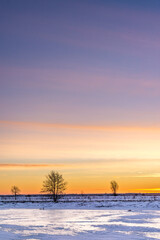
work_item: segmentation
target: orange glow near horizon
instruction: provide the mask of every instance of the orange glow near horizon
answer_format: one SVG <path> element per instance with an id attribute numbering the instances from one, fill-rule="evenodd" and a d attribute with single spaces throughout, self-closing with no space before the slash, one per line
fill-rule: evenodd
<path id="1" fill-rule="evenodd" d="M 18 185 L 21 189 L 23 193 L 39 193 L 41 189 L 44 178 L 47 173 L 52 170 L 56 170 L 61 172 L 68 183 L 68 187 L 65 193 L 111 193 L 109 184 L 112 179 L 116 180 L 119 184 L 119 192 L 154 192 L 159 191 L 160 167 L 159 154 L 159 143 L 160 141 L 159 128 L 147 127 L 142 128 L 136 127 L 124 127 L 114 126 L 110 127 L 86 126 L 75 126 L 65 125 L 46 124 L 36 123 L 8 122 L 0 121 L 0 128 L 3 129 L 1 136 L 0 147 L 0 179 L 1 177 L 0 185 L 1 193 L 10 193 L 10 189 L 11 185 Z M 6 132 L 3 134 L 4 128 Z"/>
<path id="2" fill-rule="evenodd" d="M 4 164 L 0 165 L 0 170 L 1 180 L 0 184 L 1 194 L 10 194 L 10 189 L 12 185 L 17 185 L 21 189 L 21 193 L 26 194 L 36 194 L 40 193 L 43 181 L 45 177 L 51 170 L 55 170 L 60 172 L 68 183 L 66 193 L 111 193 L 110 186 L 110 181 L 114 179 L 118 182 L 119 186 L 118 193 L 142 193 L 149 192 L 147 193 L 159 192 L 159 178 L 160 174 L 156 173 L 151 176 L 145 173 L 148 166 L 144 169 L 144 173 L 137 173 L 135 163 L 136 161 L 131 160 L 129 169 L 127 166 L 127 160 L 125 161 L 114 161 L 108 163 L 104 161 L 97 161 L 90 163 L 89 162 L 85 163 L 61 164 L 44 164 L 40 165 L 24 164 Z M 143 166 L 144 162 L 143 160 L 138 162 L 139 167 Z M 123 163 L 123 169 L 119 168 Z M 157 161 L 155 161 L 156 166 L 157 165 Z M 136 187 L 139 186 L 139 189 Z M 148 161 L 148 165 L 150 164 Z M 127 170 L 129 171 L 127 174 Z"/>
<path id="3" fill-rule="evenodd" d="M 160 192 L 160 188 L 152 188 L 150 189 L 134 189 L 137 191 L 141 192 L 142 191 L 144 193 L 159 193 Z"/>

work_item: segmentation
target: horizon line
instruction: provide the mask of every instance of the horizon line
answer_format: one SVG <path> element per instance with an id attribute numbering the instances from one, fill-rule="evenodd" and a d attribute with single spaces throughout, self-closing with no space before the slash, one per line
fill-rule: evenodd
<path id="1" fill-rule="evenodd" d="M 152 192 L 122 192 L 116 193 L 118 197 L 118 195 L 124 195 L 128 194 L 128 195 L 132 194 L 130 195 L 134 194 L 138 195 L 145 194 L 154 194 L 152 195 L 156 194 L 160 195 L 160 188 L 152 188 L 155 189 L 159 189 L 158 192 L 153 192 L 155 190 L 150 189 Z M 64 193 L 59 195 L 111 195 L 115 196 L 114 195 L 112 192 L 108 193 L 102 192 L 104 193 Z M 53 195 L 50 193 L 44 193 L 38 192 L 40 193 L 21 193 L 17 195 Z M 1 193 L 0 194 L 1 197 L 2 195 L 5 196 L 5 195 L 14 196 L 11 192 L 10 194 Z M 137 190 L 136 188 L 135 190 Z M 142 188 L 141 190 L 143 190 Z M 144 190 L 146 190 L 145 188 Z"/>

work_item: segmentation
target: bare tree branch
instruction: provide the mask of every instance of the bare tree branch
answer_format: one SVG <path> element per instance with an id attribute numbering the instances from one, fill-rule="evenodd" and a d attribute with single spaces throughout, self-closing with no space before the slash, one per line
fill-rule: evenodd
<path id="1" fill-rule="evenodd" d="M 62 176 L 62 175 L 57 172 L 53 171 L 51 171 L 46 177 L 46 178 L 43 182 L 43 186 L 41 192 L 47 192 L 52 194 L 53 196 L 54 203 L 55 202 L 57 202 L 60 194 L 64 193 L 63 192 L 66 188 L 67 183 L 64 180 Z"/>

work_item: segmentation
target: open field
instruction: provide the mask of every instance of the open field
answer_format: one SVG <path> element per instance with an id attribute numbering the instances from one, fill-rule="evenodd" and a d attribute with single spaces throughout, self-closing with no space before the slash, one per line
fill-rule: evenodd
<path id="1" fill-rule="evenodd" d="M 54 204 L 53 200 L 51 195 L 41 195 L 35 194 L 37 195 L 20 195 L 15 198 L 13 195 L 0 195 L 0 206 L 1 208 L 5 207 L 18 208 L 26 206 L 33 208 L 41 207 L 57 209 L 58 208 L 76 208 L 74 209 L 81 208 L 108 208 L 123 208 L 128 209 L 128 207 L 144 209 L 160 209 L 160 194 L 118 194 L 116 197 L 111 194 L 67 194 L 61 196 L 58 203 Z"/>
<path id="2" fill-rule="evenodd" d="M 53 203 L 50 198 L 50 196 L 44 195 L 33 195 L 27 196 L 23 195 L 18 197 L 16 202 L 12 196 L 0 196 L 0 239 L 13 240 L 23 239 L 28 240 L 49 240 L 84 240 L 90 239 L 94 240 L 109 239 L 127 239 L 131 240 L 138 239 L 160 239 L 160 195 L 146 195 L 126 195 L 122 194 L 115 197 L 110 195 L 66 195 L 62 197 L 58 203 Z"/>

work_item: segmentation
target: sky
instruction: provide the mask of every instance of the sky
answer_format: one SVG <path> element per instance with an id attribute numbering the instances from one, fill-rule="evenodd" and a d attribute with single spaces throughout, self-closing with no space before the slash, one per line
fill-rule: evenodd
<path id="1" fill-rule="evenodd" d="M 160 100 L 160 70 L 159 66 L 160 58 L 160 0 L 136 0 L 132 1 L 122 0 L 42 0 L 13 0 L 0 0 L 0 130 L 0 194 L 9 194 L 12 185 L 16 185 L 21 189 L 21 193 L 39 193 L 46 175 L 52 170 L 60 172 L 68 183 L 66 193 L 110 193 L 110 180 L 116 180 L 119 185 L 119 192 L 160 192 L 160 114 L 159 110 Z"/>

